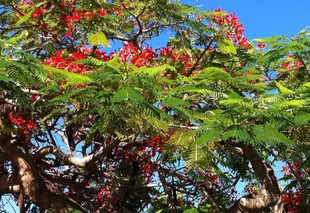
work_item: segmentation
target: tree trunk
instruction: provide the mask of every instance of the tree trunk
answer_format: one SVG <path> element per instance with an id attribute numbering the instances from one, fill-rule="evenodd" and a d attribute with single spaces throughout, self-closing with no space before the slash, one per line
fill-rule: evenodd
<path id="1" fill-rule="evenodd" d="M 9 134 L 1 133 L 0 138 L 0 146 L 9 156 L 13 163 L 14 172 L 14 176 L 9 176 L 6 178 L 0 178 L 0 194 L 9 192 L 7 191 L 15 192 L 19 191 L 25 195 L 36 205 L 42 210 L 46 210 L 48 209 L 58 213 L 65 213 L 72 210 L 79 210 L 83 212 L 87 212 L 80 205 L 73 200 L 63 195 L 63 193 L 56 188 L 53 184 L 43 179 L 38 172 L 33 161 L 27 153 L 21 149 L 13 138 Z M 24 141 L 17 141 L 21 143 Z"/>
<path id="2" fill-rule="evenodd" d="M 278 202 L 280 198 L 280 194 L 281 194 L 277 180 L 273 170 L 268 164 L 264 162 L 255 150 L 250 146 L 242 144 L 234 144 L 234 146 L 242 149 L 243 154 L 250 162 L 253 168 L 253 169 L 260 179 L 262 186 L 261 190 L 255 194 L 251 194 L 243 197 L 236 202 L 233 206 L 228 209 L 225 213 L 243 213 L 247 212 L 252 213 L 260 212 L 262 210 L 270 207 L 274 207 Z"/>

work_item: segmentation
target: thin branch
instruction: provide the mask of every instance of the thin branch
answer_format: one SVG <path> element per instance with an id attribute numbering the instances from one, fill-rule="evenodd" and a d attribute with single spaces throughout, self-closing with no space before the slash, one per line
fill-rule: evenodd
<path id="1" fill-rule="evenodd" d="M 196 61 L 195 64 L 191 67 L 186 76 L 190 76 L 197 67 L 199 64 L 201 60 L 206 53 L 208 51 L 215 39 L 215 38 L 216 37 L 212 38 L 208 44 L 204 49 Z"/>

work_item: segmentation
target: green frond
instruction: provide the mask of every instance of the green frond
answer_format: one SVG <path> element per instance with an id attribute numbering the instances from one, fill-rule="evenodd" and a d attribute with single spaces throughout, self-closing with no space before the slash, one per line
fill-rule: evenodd
<path id="1" fill-rule="evenodd" d="M 251 139 L 251 138 L 247 131 L 243 130 L 243 129 L 236 127 L 233 128 L 225 132 L 224 133 L 221 138 L 225 141 L 226 140 L 230 138 L 233 138 L 237 140 L 237 141 L 246 142 L 250 141 Z"/>
<path id="2" fill-rule="evenodd" d="M 219 140 L 220 136 L 222 133 L 222 131 L 217 129 L 213 129 L 209 130 L 205 133 L 196 139 L 194 143 L 196 145 L 202 145 Z"/>
<path id="3" fill-rule="evenodd" d="M 158 74 L 167 70 L 176 71 L 176 69 L 172 66 L 168 64 L 163 64 L 163 65 L 155 67 L 142 67 L 135 69 L 129 74 L 134 75 L 142 73 L 145 74 L 152 76 L 156 76 Z"/>
<path id="4" fill-rule="evenodd" d="M 168 132 L 169 128 L 169 126 L 167 122 L 163 120 L 157 119 L 153 117 L 150 117 L 146 119 L 148 123 L 155 127 L 157 129 L 159 129 L 165 132 Z"/>
<path id="5" fill-rule="evenodd" d="M 44 123 L 46 121 L 52 118 L 57 117 L 57 116 L 62 114 L 63 113 L 67 111 L 68 110 L 64 107 L 61 107 L 57 108 L 52 109 L 52 111 L 47 115 L 43 118 L 42 118 L 40 122 Z"/>
<path id="6" fill-rule="evenodd" d="M 257 38 L 252 40 L 252 41 L 262 43 L 277 43 L 281 41 L 285 40 L 288 38 L 285 36 L 270 36 L 272 37 L 262 38 Z"/>
<path id="7" fill-rule="evenodd" d="M 44 68 L 54 74 L 57 80 L 65 80 L 67 81 L 66 86 L 72 85 L 87 84 L 93 82 L 93 79 L 86 75 L 79 74 L 75 73 L 73 73 L 63 70 L 52 67 L 51 66 L 43 65 Z"/>
<path id="8" fill-rule="evenodd" d="M 306 112 L 301 112 L 299 113 L 295 116 L 294 121 L 296 124 L 307 124 L 310 120 L 310 113 Z"/>
<path id="9" fill-rule="evenodd" d="M 163 99 L 162 102 L 165 106 L 171 107 L 174 108 L 178 108 L 178 107 L 183 105 L 189 107 L 190 105 L 191 104 L 187 101 L 179 98 L 173 97 L 167 97 Z"/>
<path id="10" fill-rule="evenodd" d="M 203 72 L 193 77 L 195 79 L 205 79 L 213 81 L 219 81 L 217 80 L 228 81 L 232 79 L 230 78 L 232 78 L 230 74 L 222 69 L 217 67 L 208 67 L 203 70 Z"/>
<path id="11" fill-rule="evenodd" d="M 192 86 L 181 86 L 173 88 L 168 92 L 175 94 L 179 94 L 179 95 L 187 93 L 192 93 L 196 94 L 196 93 L 204 95 L 208 95 L 212 97 L 219 98 L 228 98 L 227 94 L 220 92 L 216 92 L 205 88 Z"/>
<path id="12" fill-rule="evenodd" d="M 231 99 L 229 100 L 221 100 L 220 103 L 221 104 L 224 106 L 231 108 L 241 108 L 251 110 L 255 109 L 254 108 L 252 104 L 243 100 L 244 99 Z"/>
<path id="13" fill-rule="evenodd" d="M 272 109 L 283 109 L 296 108 L 294 109 L 302 108 L 304 106 L 309 105 L 310 100 L 289 100 L 291 101 L 286 101 L 273 104 L 271 108 Z"/>
<path id="14" fill-rule="evenodd" d="M 21 61 L 24 63 L 18 62 L 20 61 L 6 60 L 1 60 L 0 63 L 0 73 L 3 77 L 1 78 L 5 79 L 9 79 L 16 83 L 19 83 L 26 86 L 37 86 L 41 85 L 46 78 L 47 74 L 48 73 L 42 74 L 42 68 L 32 61 Z"/>
<path id="15" fill-rule="evenodd" d="M 193 136 L 188 132 L 181 131 L 177 131 L 171 136 L 167 143 L 168 143 L 169 146 L 175 147 L 179 149 L 188 149 L 188 147 L 190 147 L 193 142 Z"/>
<path id="16" fill-rule="evenodd" d="M 306 93 L 310 93 L 310 82 L 309 82 L 302 84 L 297 90 L 297 92 Z"/>
<path id="17" fill-rule="evenodd" d="M 232 82 L 236 83 L 248 81 L 257 80 L 264 78 L 264 76 L 262 75 L 247 75 L 245 76 L 238 76 L 233 78 L 232 81 Z"/>
<path id="18" fill-rule="evenodd" d="M 144 97 L 138 93 L 133 89 L 129 87 L 125 88 L 122 88 L 115 93 L 111 101 L 113 102 L 111 103 L 123 102 L 121 101 L 126 101 L 130 100 L 135 102 L 139 102 L 144 100 Z"/>
<path id="19" fill-rule="evenodd" d="M 48 105 L 53 105 L 57 103 L 70 103 L 70 99 L 74 96 L 81 95 L 86 92 L 94 88 L 89 87 L 85 88 L 71 89 L 66 91 L 62 94 L 54 98 L 45 104 Z"/>
<path id="20" fill-rule="evenodd" d="M 55 83 L 48 85 L 40 89 L 39 90 L 40 94 L 47 95 L 53 92 L 60 92 L 60 86 L 57 84 L 53 84 Z"/>
<path id="21" fill-rule="evenodd" d="M 281 84 L 278 82 L 276 82 L 276 86 L 278 87 L 279 91 L 282 95 L 291 95 L 295 93 L 291 90 L 285 87 Z"/>
<path id="22" fill-rule="evenodd" d="M 208 147 L 202 147 L 198 145 L 193 145 L 189 151 L 189 153 L 185 158 L 185 164 L 190 168 L 195 168 L 204 170 L 210 168 L 212 161 L 212 154 L 211 150 L 208 150 Z"/>
<path id="23" fill-rule="evenodd" d="M 102 47 L 109 46 L 110 46 L 109 42 L 104 33 L 102 32 L 96 32 L 98 33 L 93 33 L 88 36 L 88 40 L 89 44 L 94 45 L 101 45 Z"/>
<path id="24" fill-rule="evenodd" d="M 219 48 L 221 52 L 225 53 L 236 54 L 237 52 L 237 51 L 233 43 L 230 41 L 226 39 L 222 39 L 224 40 L 219 40 L 217 41 L 217 45 Z"/>
<path id="25" fill-rule="evenodd" d="M 278 130 L 271 127 L 269 126 L 257 125 L 252 128 L 252 130 L 254 135 L 254 139 L 255 141 L 264 143 L 272 145 L 280 143 L 283 143 L 287 145 L 293 145 L 294 143 L 291 139 L 287 138 L 284 134 L 280 133 Z"/>
<path id="26" fill-rule="evenodd" d="M 240 70 L 237 71 L 237 73 L 245 73 L 258 74 L 262 72 L 260 71 L 254 66 L 251 66 L 249 67 L 245 67 Z"/>

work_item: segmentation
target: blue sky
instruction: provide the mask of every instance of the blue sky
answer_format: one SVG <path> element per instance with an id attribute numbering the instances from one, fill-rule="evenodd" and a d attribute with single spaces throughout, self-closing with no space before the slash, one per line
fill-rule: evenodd
<path id="1" fill-rule="evenodd" d="M 191 5 L 197 1 L 196 5 L 203 5 L 201 8 L 205 10 L 209 9 L 213 10 L 218 7 L 230 13 L 235 13 L 239 17 L 240 22 L 244 24 L 245 30 L 245 34 L 248 38 L 250 40 L 254 38 L 266 37 L 274 35 L 290 35 L 297 34 L 301 30 L 307 26 L 310 26 L 310 0 L 235 0 L 182 0 L 182 2 Z"/>
<path id="2" fill-rule="evenodd" d="M 244 34 L 250 41 L 255 38 L 262 38 L 277 35 L 285 35 L 290 36 L 295 35 L 308 26 L 310 26 L 310 0 L 233 0 L 180 0 L 180 2 L 191 5 L 195 4 L 200 10 L 209 10 L 213 11 L 214 9 L 219 7 L 229 13 L 235 13 L 238 18 L 239 16 L 239 22 L 244 24 L 245 32 Z M 165 46 L 168 39 L 172 34 L 164 35 L 156 39 L 150 40 L 150 45 L 156 48 L 157 47 Z M 117 45 L 118 48 L 121 45 Z"/>

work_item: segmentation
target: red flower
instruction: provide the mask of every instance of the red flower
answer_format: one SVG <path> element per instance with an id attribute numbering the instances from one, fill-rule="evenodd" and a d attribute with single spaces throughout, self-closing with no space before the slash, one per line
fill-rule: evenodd
<path id="1" fill-rule="evenodd" d="M 89 12 L 85 14 L 86 19 L 90 19 L 94 17 L 96 14 L 96 12 L 92 12 L 92 13 Z"/>
<path id="2" fill-rule="evenodd" d="M 169 75 L 168 73 L 166 77 L 169 79 L 171 79 L 173 76 L 171 73 Z"/>
<path id="3" fill-rule="evenodd" d="M 283 62 L 281 65 L 282 68 L 289 68 L 291 63 L 289 62 Z"/>
<path id="4" fill-rule="evenodd" d="M 260 49 L 264 49 L 266 46 L 266 44 L 264 43 L 258 43 L 257 45 Z"/>
<path id="5" fill-rule="evenodd" d="M 37 94 L 33 94 L 30 100 L 32 103 L 36 101 L 39 97 L 39 95 Z"/>
<path id="6" fill-rule="evenodd" d="M 156 137 L 152 137 L 150 140 L 151 142 L 156 143 L 160 143 L 162 139 L 160 136 L 154 136 Z"/>
<path id="7" fill-rule="evenodd" d="M 86 56 L 82 53 L 78 51 L 79 52 L 73 52 L 71 58 L 71 60 L 81 60 L 86 58 Z"/>
<path id="8" fill-rule="evenodd" d="M 217 8 L 216 7 L 215 12 L 221 12 L 222 11 L 221 8 Z"/>
<path id="9" fill-rule="evenodd" d="M 102 8 L 99 10 L 99 15 L 100 17 L 104 17 L 104 16 L 108 15 L 108 12 Z"/>
<path id="10" fill-rule="evenodd" d="M 116 13 L 116 15 L 120 15 L 124 12 L 123 11 L 119 9 L 115 11 Z"/>
<path id="11" fill-rule="evenodd" d="M 203 19 L 203 17 L 201 16 L 197 16 L 196 19 L 197 21 L 201 22 Z"/>
<path id="12" fill-rule="evenodd" d="M 35 122 L 31 120 L 27 120 L 28 123 L 27 126 L 28 129 L 32 129 L 37 130 L 37 128 L 38 128 L 36 123 Z"/>
<path id="13" fill-rule="evenodd" d="M 67 38 L 71 37 L 73 35 L 69 32 L 65 32 L 64 36 Z"/>
<path id="14" fill-rule="evenodd" d="M 39 8 L 32 13 L 32 17 L 36 19 L 41 18 L 39 17 L 43 14 L 44 10 L 41 8 Z"/>

